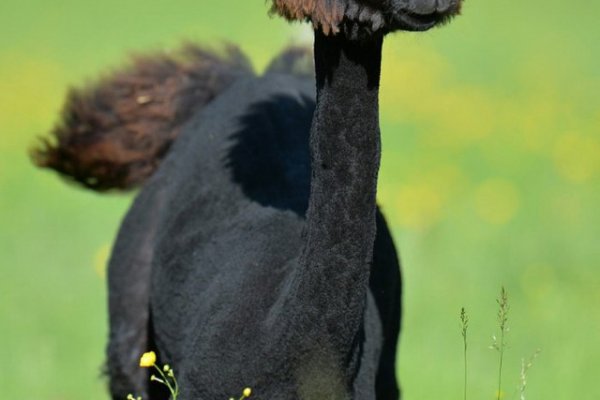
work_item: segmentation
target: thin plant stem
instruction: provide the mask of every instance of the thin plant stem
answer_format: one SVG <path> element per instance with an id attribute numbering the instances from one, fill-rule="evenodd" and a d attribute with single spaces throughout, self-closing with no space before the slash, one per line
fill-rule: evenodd
<path id="1" fill-rule="evenodd" d="M 171 385 L 169 377 L 167 377 L 164 373 L 161 368 L 154 364 L 154 368 L 157 370 L 164 381 L 163 383 L 167 386 L 174 400 L 176 400 L 178 395 L 178 387 L 177 389 L 175 388 Z M 174 381 L 176 385 L 177 384 L 175 379 Z"/>
<path id="2" fill-rule="evenodd" d="M 467 385 L 468 371 L 467 348 L 467 333 L 469 320 L 468 316 L 464 307 L 461 310 L 460 318 L 462 327 L 463 346 L 464 362 L 464 400 L 467 400 Z"/>
<path id="3" fill-rule="evenodd" d="M 527 372 L 532 366 L 535 360 L 539 355 L 541 351 L 540 349 L 537 349 L 527 361 L 522 357 L 522 365 L 520 375 L 520 381 L 519 390 L 520 400 L 525 400 L 525 391 L 527 384 Z"/>
<path id="4" fill-rule="evenodd" d="M 176 400 L 176 399 L 179 394 L 179 388 L 177 380 L 174 377 L 174 373 L 171 371 L 173 371 L 171 368 L 170 372 L 172 373 L 171 377 L 173 378 L 174 385 L 175 387 L 174 400 Z"/>
<path id="5" fill-rule="evenodd" d="M 502 377 L 503 357 L 503 348 L 501 348 L 500 353 L 499 366 L 498 379 L 498 383 L 497 400 L 500 400 L 501 396 L 501 387 Z M 502 331 L 501 336 L 501 346 L 504 340 L 504 334 Z"/>
<path id="6" fill-rule="evenodd" d="M 496 349 L 499 353 L 498 387 L 497 396 L 497 400 L 500 400 L 502 395 L 502 376 L 503 362 L 504 350 L 506 346 L 505 335 L 508 330 L 507 321 L 509 308 L 507 291 L 502 286 L 500 296 L 497 300 L 499 307 L 498 316 L 498 320 L 500 331 L 500 339 L 498 343 L 496 336 L 494 338 L 494 342 L 492 348 Z"/>

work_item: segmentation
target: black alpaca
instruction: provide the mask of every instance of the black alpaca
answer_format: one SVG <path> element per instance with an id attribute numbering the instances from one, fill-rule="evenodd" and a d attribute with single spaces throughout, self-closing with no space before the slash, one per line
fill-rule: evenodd
<path id="1" fill-rule="evenodd" d="M 107 364 L 113 399 L 121 399 L 131 392 L 156 400 L 167 397 L 158 386 L 149 385 L 146 371 L 136 367 L 141 353 L 154 348 L 162 361 L 175 367 L 184 400 L 227 398 L 249 385 L 257 399 L 397 399 L 399 395 L 395 375 L 395 357 L 400 318 L 400 276 L 395 248 L 384 220 L 376 206 L 376 188 L 380 154 L 378 91 L 383 34 L 394 29 L 425 30 L 458 12 L 459 4 L 451 0 L 369 1 L 369 7 L 343 0 L 275 0 L 275 10 L 290 18 L 310 18 L 315 25 L 316 106 L 313 79 L 295 68 L 302 58 L 298 52 L 284 54 L 263 77 L 253 77 L 240 55 L 231 50 L 227 59 L 192 48 L 192 62 L 183 65 L 171 58 L 139 60 L 133 72 L 119 74 L 93 91 L 73 94 L 65 110 L 65 121 L 55 129 L 58 145 L 48 145 L 34 153 L 38 164 L 58 169 L 92 189 L 126 188 L 148 177 L 180 131 L 160 166 L 143 187 L 122 224 L 109 266 L 110 337 Z"/>

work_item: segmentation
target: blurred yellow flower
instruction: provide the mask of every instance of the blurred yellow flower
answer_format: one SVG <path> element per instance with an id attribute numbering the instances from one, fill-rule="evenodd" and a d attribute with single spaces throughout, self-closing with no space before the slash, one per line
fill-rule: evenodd
<path id="1" fill-rule="evenodd" d="M 590 180 L 600 169 L 600 143 L 596 138 L 574 132 L 564 134 L 557 139 L 554 148 L 553 157 L 555 166 L 561 176 L 570 182 L 579 183 L 584 183 Z"/>
<path id="2" fill-rule="evenodd" d="M 94 255 L 93 259 L 93 263 L 94 269 L 98 276 L 103 279 L 106 277 L 106 273 L 111 251 L 111 244 L 104 244 L 98 249 Z"/>
<path id="3" fill-rule="evenodd" d="M 397 205 L 398 219 L 400 224 L 405 227 L 417 230 L 424 230 L 432 226 L 437 223 L 441 215 L 442 205 L 442 199 L 440 193 L 434 186 L 424 183 L 418 183 L 416 184 L 400 186 L 397 193 Z"/>
<path id="4" fill-rule="evenodd" d="M 154 366 L 156 362 L 156 356 L 155 352 L 151 351 L 143 354 L 140 359 L 140 364 L 139 362 L 140 367 L 148 368 Z"/>
<path id="5" fill-rule="evenodd" d="M 490 179 L 483 182 L 477 189 L 475 195 L 475 208 L 478 215 L 485 221 L 492 224 L 501 225 L 508 223 L 514 217 L 520 206 L 520 198 L 519 191 L 513 183 L 507 180 L 501 179 Z"/>
<path id="6" fill-rule="evenodd" d="M 246 397 L 250 397 L 252 392 L 251 388 L 245 388 L 243 391 L 243 396 Z"/>

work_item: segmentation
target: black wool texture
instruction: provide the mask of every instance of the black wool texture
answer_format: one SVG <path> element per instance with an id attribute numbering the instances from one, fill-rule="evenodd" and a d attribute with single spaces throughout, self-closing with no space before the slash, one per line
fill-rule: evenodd
<path id="1" fill-rule="evenodd" d="M 181 133 L 154 174 L 140 192 L 121 226 L 109 268 L 110 338 L 107 367 L 113 399 L 123 399 L 132 391 L 152 400 L 167 397 L 148 381 L 147 371 L 138 367 L 139 354 L 150 349 L 157 351 L 160 363 L 172 365 L 180 384 L 182 400 L 227 398 L 250 386 L 256 399 L 397 399 L 399 394 L 395 374 L 396 344 L 400 326 L 400 274 L 396 251 L 384 219 L 376 207 L 376 190 L 380 153 L 378 94 L 382 36 L 360 43 L 317 32 L 315 48 L 317 88 L 315 105 L 314 77 L 288 73 L 280 66 L 261 77 L 243 76 L 196 113 L 183 127 Z"/>

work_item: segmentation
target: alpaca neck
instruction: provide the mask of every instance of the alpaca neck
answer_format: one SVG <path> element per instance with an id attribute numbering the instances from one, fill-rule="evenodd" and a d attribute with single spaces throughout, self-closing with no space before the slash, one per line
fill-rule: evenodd
<path id="1" fill-rule="evenodd" d="M 310 137 L 312 175 L 305 240 L 297 282 L 297 294 L 302 304 L 313 304 L 324 329 L 334 333 L 335 348 L 348 348 L 362 322 L 375 236 L 376 192 L 380 155 L 380 136 L 378 114 L 378 90 L 383 37 L 360 43 L 350 41 L 341 36 L 326 36 L 317 31 L 315 38 L 315 61 L 317 84 L 317 102 Z"/>
<path id="2" fill-rule="evenodd" d="M 382 38 L 375 38 L 365 43 L 358 43 L 339 36 L 325 36 L 317 31 L 315 42 L 315 60 L 317 84 L 317 103 L 312 126 L 310 140 L 312 163 L 312 177 L 307 220 L 308 233 L 305 254 L 309 263 L 342 270 L 349 268 L 368 272 L 367 265 L 371 260 L 375 231 L 376 192 L 380 155 L 380 137 L 378 113 L 378 94 Z M 361 281 L 365 283 L 368 276 L 361 276 Z"/>

